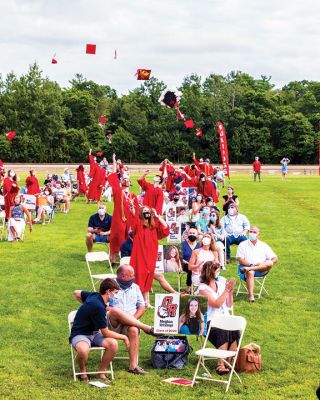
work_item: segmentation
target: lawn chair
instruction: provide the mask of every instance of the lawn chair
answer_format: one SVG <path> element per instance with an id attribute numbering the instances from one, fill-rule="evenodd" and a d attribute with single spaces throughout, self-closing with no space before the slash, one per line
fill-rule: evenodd
<path id="1" fill-rule="evenodd" d="M 95 291 L 96 291 L 95 283 L 99 282 L 107 278 L 115 279 L 117 275 L 115 275 L 111 264 L 109 255 L 105 252 L 88 252 L 85 257 L 88 269 L 94 292 Z M 106 267 L 108 264 L 111 271 L 111 273 L 94 274 L 93 275 L 91 270 L 90 263 L 96 263 L 96 262 L 105 264 Z"/>
<path id="2" fill-rule="evenodd" d="M 240 316 L 218 315 L 212 319 L 202 348 L 195 352 L 199 359 L 192 381 L 192 388 L 194 385 L 195 381 L 199 379 L 218 382 L 226 384 L 226 392 L 228 391 L 233 374 L 235 374 L 241 383 L 239 375 L 235 371 L 235 366 L 238 354 L 246 326 L 246 319 Z M 207 348 L 206 345 L 210 334 L 210 330 L 214 327 L 230 331 L 235 331 L 240 330 L 240 337 L 236 351 L 223 350 L 212 348 Z M 212 378 L 212 374 L 206 366 L 205 361 L 214 359 L 222 359 L 225 364 L 231 369 L 227 380 Z M 202 366 L 206 373 L 206 376 L 198 375 L 200 366 Z M 233 356 L 233 360 L 231 364 L 226 360 Z"/>
<path id="3" fill-rule="evenodd" d="M 75 361 L 77 352 L 76 351 L 73 347 L 71 343 L 70 344 L 71 354 L 71 358 L 73 374 L 74 381 L 76 381 L 78 376 L 85 375 L 83 374 L 90 375 L 97 374 L 102 372 L 102 371 L 87 371 L 86 373 L 76 372 L 76 365 Z M 71 311 L 68 316 L 68 320 L 69 332 L 71 332 L 71 330 L 75 316 L 77 312 L 77 310 L 73 311 Z M 100 357 L 102 358 L 105 348 L 103 347 L 91 347 L 89 352 L 94 351 L 100 351 Z M 112 362 L 110 362 L 109 370 L 105 370 L 103 373 L 109 374 L 111 375 L 111 379 L 114 380 L 114 375 Z"/>
<path id="4" fill-rule="evenodd" d="M 260 298 L 262 294 L 263 290 L 267 295 L 268 293 L 265 287 L 265 282 L 267 275 L 267 274 L 261 277 L 254 277 L 254 280 L 255 284 L 254 288 L 258 288 L 258 291 L 255 290 L 254 292 L 254 296 L 258 298 Z M 240 278 L 240 281 L 237 289 L 236 296 L 241 293 L 242 294 L 248 294 L 248 291 L 246 285 L 246 281 Z"/>

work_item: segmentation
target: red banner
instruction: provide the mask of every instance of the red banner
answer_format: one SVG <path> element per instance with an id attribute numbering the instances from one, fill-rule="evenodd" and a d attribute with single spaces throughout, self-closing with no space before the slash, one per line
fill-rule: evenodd
<path id="1" fill-rule="evenodd" d="M 229 167 L 228 149 L 225 129 L 223 125 L 219 120 L 217 123 L 219 137 L 220 149 L 221 158 L 222 160 L 223 170 L 226 176 L 230 178 Z"/>

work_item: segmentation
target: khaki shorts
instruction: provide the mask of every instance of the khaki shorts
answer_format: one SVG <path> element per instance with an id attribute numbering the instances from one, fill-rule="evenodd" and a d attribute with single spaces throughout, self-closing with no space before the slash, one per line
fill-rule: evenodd
<path id="1" fill-rule="evenodd" d="M 115 328 L 111 323 L 109 319 L 108 324 L 108 329 L 119 334 L 122 334 L 127 336 L 127 334 L 129 326 L 120 324 L 118 324 Z"/>

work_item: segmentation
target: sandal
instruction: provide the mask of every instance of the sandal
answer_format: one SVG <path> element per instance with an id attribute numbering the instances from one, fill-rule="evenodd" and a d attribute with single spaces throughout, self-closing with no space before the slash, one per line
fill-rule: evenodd
<path id="1" fill-rule="evenodd" d="M 96 378 L 103 382 L 103 383 L 108 384 L 112 383 L 112 381 L 106 377 L 101 377 L 97 376 Z"/>
<path id="2" fill-rule="evenodd" d="M 79 376 L 79 381 L 82 382 L 89 383 L 90 380 L 88 376 L 87 377 Z"/>
<path id="3" fill-rule="evenodd" d="M 229 368 L 224 367 L 223 365 L 218 365 L 220 366 L 217 366 L 215 370 L 218 375 L 224 375 L 229 373 L 230 372 Z"/>

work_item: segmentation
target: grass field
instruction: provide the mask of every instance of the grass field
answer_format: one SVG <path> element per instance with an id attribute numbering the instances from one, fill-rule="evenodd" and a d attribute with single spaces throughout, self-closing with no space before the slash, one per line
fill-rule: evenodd
<path id="1" fill-rule="evenodd" d="M 320 190 L 319 177 L 289 177 L 284 184 L 279 176 L 265 176 L 263 182 L 254 184 L 247 175 L 232 176 L 232 183 L 240 199 L 240 211 L 248 217 L 251 223 L 260 227 L 262 240 L 267 242 L 280 258 L 265 282 L 270 294 L 249 305 L 246 296 L 235 298 L 235 314 L 244 316 L 248 322 L 243 344 L 254 341 L 262 347 L 263 368 L 260 374 L 242 374 L 243 385 L 234 379 L 226 396 L 222 384 L 200 382 L 194 389 L 159 383 L 162 379 L 173 376 L 191 378 L 197 361 L 196 355 L 191 354 L 186 369 L 181 371 L 153 370 L 150 363 L 150 352 L 153 339 L 145 334 L 141 334 L 140 365 L 150 372 L 141 378 L 127 373 L 128 363 L 124 360 L 115 360 L 114 365 L 116 379 L 110 388 L 102 390 L 73 381 L 68 341 L 67 314 L 78 306 L 71 292 L 76 289 L 91 289 L 89 278 L 84 258 L 86 251 L 84 240 L 88 218 L 96 211 L 96 205 L 87 205 L 82 198 L 72 203 L 70 215 L 56 214 L 53 224 L 34 226 L 34 232 L 22 243 L 0 242 L 0 319 L 0 399 L 99 399 L 104 398 L 123 399 L 127 398 L 144 399 L 182 399 L 219 398 L 256 400 L 265 399 L 314 399 L 316 389 L 319 384 L 319 252 Z M 236 276 L 236 265 L 235 260 L 222 275 L 227 277 Z M 153 312 L 149 310 L 142 319 L 151 324 L 153 319 Z M 194 349 L 199 348 L 199 343 L 194 337 L 190 342 Z"/>

